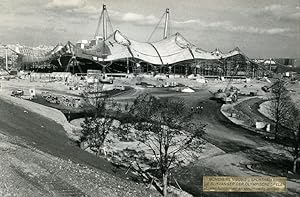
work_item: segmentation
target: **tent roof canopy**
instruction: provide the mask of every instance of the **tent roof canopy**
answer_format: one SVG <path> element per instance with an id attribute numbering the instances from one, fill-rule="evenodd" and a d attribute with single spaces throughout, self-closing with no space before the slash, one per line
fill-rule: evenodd
<path id="1" fill-rule="evenodd" d="M 153 43 L 147 42 L 139 42 L 132 39 L 129 39 L 125 36 L 117 29 L 113 34 L 109 36 L 105 42 L 105 44 L 109 47 L 111 54 L 104 58 L 100 61 L 112 61 L 121 59 L 132 58 L 138 59 L 145 62 L 158 65 L 165 64 L 172 64 L 183 61 L 188 60 L 199 59 L 208 60 L 212 60 L 230 57 L 236 55 L 241 54 L 240 50 L 237 48 L 227 53 L 224 53 L 217 49 L 211 52 L 206 51 L 197 47 L 185 39 L 180 33 L 176 33 L 172 35 L 167 38 Z"/>
<path id="2" fill-rule="evenodd" d="M 197 47 L 188 41 L 179 33 L 175 33 L 167 38 L 153 43 L 147 42 L 139 42 L 132 39 L 129 39 L 118 30 L 116 30 L 104 41 L 99 41 L 98 44 L 89 49 L 82 49 L 69 42 L 64 46 L 58 45 L 39 60 L 54 59 L 62 55 L 71 54 L 79 57 L 101 62 L 122 60 L 123 59 L 132 58 L 155 65 L 166 65 L 184 61 L 197 59 L 204 60 L 216 60 L 231 57 L 237 55 L 244 55 L 238 47 L 227 53 L 222 53 L 219 49 L 209 52 Z M 22 54 L 18 54 L 24 56 L 23 61 L 30 62 L 39 61 L 38 58 L 29 58 Z"/>

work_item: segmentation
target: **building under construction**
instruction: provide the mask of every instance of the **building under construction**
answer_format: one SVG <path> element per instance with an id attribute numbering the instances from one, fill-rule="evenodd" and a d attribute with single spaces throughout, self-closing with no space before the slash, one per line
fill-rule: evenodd
<path id="1" fill-rule="evenodd" d="M 27 50 L 27 51 L 20 47 L 14 50 L 19 56 L 18 61 L 25 69 L 40 70 L 47 69 L 59 71 L 85 72 L 89 69 L 97 69 L 103 72 L 120 73 L 146 73 L 185 74 L 200 74 L 206 76 L 229 76 L 254 77 L 264 72 L 259 65 L 251 60 L 238 48 L 223 54 L 218 48 L 211 52 L 199 48 L 192 44 L 179 33 L 170 35 L 169 26 L 169 8 L 163 15 L 159 23 L 164 22 L 164 29 L 162 39 L 156 42 L 139 42 L 128 38 L 118 30 L 113 30 L 106 6 L 104 5 L 100 16 L 96 30 L 95 37 L 90 41 L 82 41 L 75 44 L 69 42 L 65 45 L 59 44 L 51 50 L 38 53 Z M 112 33 L 108 35 L 107 27 L 111 27 Z"/>

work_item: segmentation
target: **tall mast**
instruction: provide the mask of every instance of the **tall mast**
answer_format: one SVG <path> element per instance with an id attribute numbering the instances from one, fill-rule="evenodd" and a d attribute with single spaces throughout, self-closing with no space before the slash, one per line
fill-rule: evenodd
<path id="1" fill-rule="evenodd" d="M 106 26 L 107 28 L 106 23 L 106 15 L 105 17 L 106 11 L 106 5 L 103 4 L 103 36 L 104 42 L 106 40 L 107 36 L 107 29 Z"/>
<path id="2" fill-rule="evenodd" d="M 101 29 L 101 25 L 102 27 L 102 31 L 103 29 L 102 36 L 105 41 L 107 37 L 107 22 L 106 17 L 109 17 L 107 13 L 106 5 L 103 4 L 103 8 L 101 12 L 100 19 L 99 17 L 98 23 L 94 37 L 95 39 L 98 35 L 99 37 L 100 32 L 99 32 Z M 109 18 L 108 20 L 110 21 Z"/>
<path id="3" fill-rule="evenodd" d="M 8 70 L 8 48 L 9 47 L 5 46 L 5 60 L 6 64 L 5 62 L 7 72 Z"/>
<path id="4" fill-rule="evenodd" d="M 166 39 L 167 37 L 168 30 L 169 18 L 169 8 L 167 8 L 166 11 L 165 21 L 164 30 L 164 34 L 163 39 Z"/>

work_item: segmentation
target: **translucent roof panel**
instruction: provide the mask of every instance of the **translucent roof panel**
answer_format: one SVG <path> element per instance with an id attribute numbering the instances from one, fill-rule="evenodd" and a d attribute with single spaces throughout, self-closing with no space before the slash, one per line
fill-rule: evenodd
<path id="1" fill-rule="evenodd" d="M 176 34 L 168 38 L 155 43 L 153 43 L 153 45 L 157 50 L 162 60 L 163 64 L 171 64 L 182 61 L 187 60 L 194 59 L 193 55 L 189 48 L 189 44 L 180 34 Z"/>

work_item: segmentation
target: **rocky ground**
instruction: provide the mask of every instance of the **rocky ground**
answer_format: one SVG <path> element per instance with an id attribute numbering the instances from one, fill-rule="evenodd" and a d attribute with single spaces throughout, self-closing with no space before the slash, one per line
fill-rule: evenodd
<path id="1" fill-rule="evenodd" d="M 136 160 L 140 161 L 140 164 L 144 170 L 151 168 L 147 163 L 152 163 L 156 162 L 152 151 L 160 152 L 154 147 L 158 147 L 158 142 L 149 140 L 145 143 L 152 145 L 153 149 L 151 149 L 147 146 L 143 142 L 139 140 L 139 136 L 145 132 L 137 130 L 130 124 L 128 124 L 127 136 L 121 136 L 118 130 L 113 131 L 109 133 L 104 143 L 103 148 L 105 150 L 106 158 L 114 163 L 121 164 L 128 167 Z M 198 159 L 202 159 L 215 156 L 224 153 L 221 149 L 206 141 L 202 139 L 197 141 L 202 145 L 192 150 L 186 150 L 186 152 L 178 155 L 177 160 L 181 160 L 184 165 L 188 165 L 189 163 L 193 162 L 194 158 L 191 158 L 190 155 L 194 155 Z M 172 143 L 179 141 L 188 137 L 186 133 L 182 132 L 182 133 L 177 135 L 173 138 Z M 76 127 L 80 127 L 84 120 L 83 118 L 70 121 Z M 120 128 L 120 122 L 115 119 L 113 124 L 115 128 Z M 178 147 L 174 145 L 170 147 L 170 150 L 178 148 Z M 87 148 L 86 151 L 93 153 L 91 149 Z M 152 143 L 156 143 L 155 145 Z"/>

